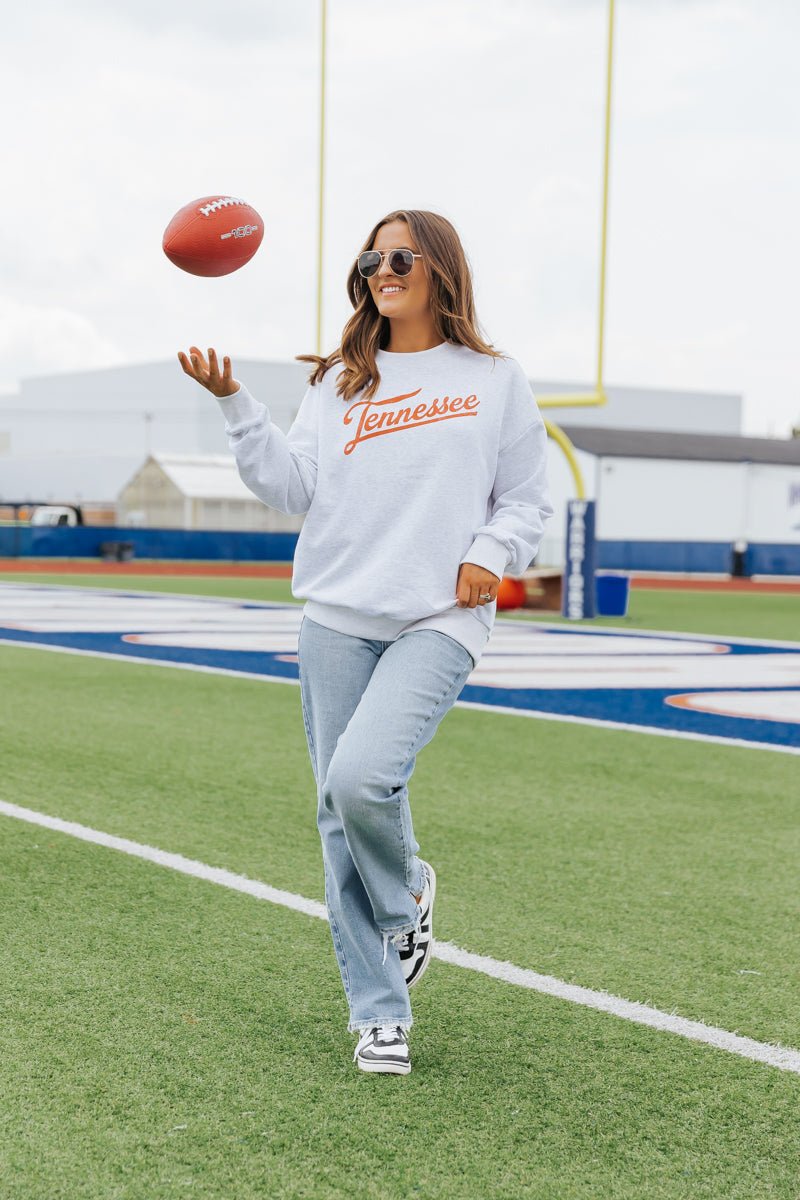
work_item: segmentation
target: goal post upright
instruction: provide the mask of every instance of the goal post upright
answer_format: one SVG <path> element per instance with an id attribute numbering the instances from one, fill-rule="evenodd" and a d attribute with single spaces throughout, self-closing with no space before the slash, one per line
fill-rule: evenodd
<path id="1" fill-rule="evenodd" d="M 597 372 L 595 389 L 589 392 L 537 394 L 537 402 L 540 408 L 576 407 L 597 407 L 607 403 L 607 395 L 603 384 L 608 208 L 611 120 L 614 17 L 615 0 L 609 0 L 608 15 L 605 111 L 601 231 L 597 341 Z M 544 421 L 548 434 L 564 453 L 575 483 L 577 498 L 585 497 L 585 487 L 573 444 L 563 430 L 553 421 Z"/>
<path id="2" fill-rule="evenodd" d="M 540 407 L 551 408 L 559 407 L 596 406 L 608 403 L 603 381 L 604 361 L 605 308 L 609 185 L 613 51 L 615 0 L 609 0 L 608 17 L 606 87 L 601 232 L 599 284 L 597 362 L 596 384 L 593 391 L 570 393 L 548 393 L 536 397 Z"/>

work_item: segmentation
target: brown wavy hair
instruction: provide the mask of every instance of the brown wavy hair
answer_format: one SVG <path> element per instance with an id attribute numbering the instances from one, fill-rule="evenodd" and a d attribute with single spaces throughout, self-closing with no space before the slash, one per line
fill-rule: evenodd
<path id="1" fill-rule="evenodd" d="M 432 312 L 437 333 L 444 340 L 496 358 L 505 356 L 485 340 L 476 318 L 471 269 L 456 229 L 446 218 L 434 212 L 423 210 L 399 210 L 388 213 L 376 224 L 366 239 L 359 253 L 371 249 L 380 227 L 393 221 L 402 221 L 407 224 L 423 257 L 421 261 L 429 282 Z M 363 388 L 366 400 L 373 397 L 381 381 L 375 358 L 375 352 L 388 346 L 390 331 L 389 319 L 380 314 L 375 304 L 367 281 L 360 274 L 355 261 L 346 280 L 348 296 L 355 311 L 344 327 L 339 347 L 327 356 L 309 354 L 296 356 L 297 360 L 314 364 L 308 381 L 311 385 L 321 380 L 329 368 L 341 361 L 343 368 L 337 377 L 337 394 L 348 401 Z"/>

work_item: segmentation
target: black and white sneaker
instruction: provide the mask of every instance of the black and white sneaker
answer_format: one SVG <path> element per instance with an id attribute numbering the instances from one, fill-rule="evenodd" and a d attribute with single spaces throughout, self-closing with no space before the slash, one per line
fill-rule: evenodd
<path id="1" fill-rule="evenodd" d="M 399 1025 L 383 1024 L 371 1028 L 363 1033 L 355 1049 L 354 1058 L 361 1070 L 369 1072 L 408 1074 L 411 1069 L 411 1065 L 408 1044 L 408 1034 Z"/>
<path id="2" fill-rule="evenodd" d="M 426 874 L 426 883 L 419 902 L 422 909 L 420 933 L 410 932 L 402 935 L 397 942 L 399 955 L 403 969 L 406 983 L 409 988 L 417 983 L 427 968 L 431 955 L 433 945 L 432 924 L 432 913 L 436 889 L 436 875 L 431 865 L 422 860 L 422 864 Z"/>

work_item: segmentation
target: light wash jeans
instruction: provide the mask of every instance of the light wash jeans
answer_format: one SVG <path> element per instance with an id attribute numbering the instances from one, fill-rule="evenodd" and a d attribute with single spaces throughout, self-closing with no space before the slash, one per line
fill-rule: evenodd
<path id="1" fill-rule="evenodd" d="M 431 740 L 442 718 L 455 702 L 474 666 L 472 657 L 460 643 L 439 631 L 424 629 L 402 634 L 394 641 L 368 640 L 331 630 L 304 616 L 299 634 L 298 651 L 303 714 L 311 761 L 317 786 L 317 822 L 322 844 L 326 900 L 333 943 L 349 1008 L 348 1031 L 362 1031 L 385 1021 L 409 1029 L 413 1023 L 408 992 L 397 947 L 390 938 L 419 928 L 422 911 L 415 898 L 423 891 L 424 877 L 412 826 L 407 787 L 419 750 Z"/>

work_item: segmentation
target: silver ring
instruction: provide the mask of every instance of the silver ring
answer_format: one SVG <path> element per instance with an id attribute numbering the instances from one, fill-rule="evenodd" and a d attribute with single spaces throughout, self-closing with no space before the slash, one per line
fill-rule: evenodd
<path id="1" fill-rule="evenodd" d="M 491 593 L 483 595 L 479 595 L 479 599 L 482 600 L 487 600 L 485 601 L 491 600 Z"/>

